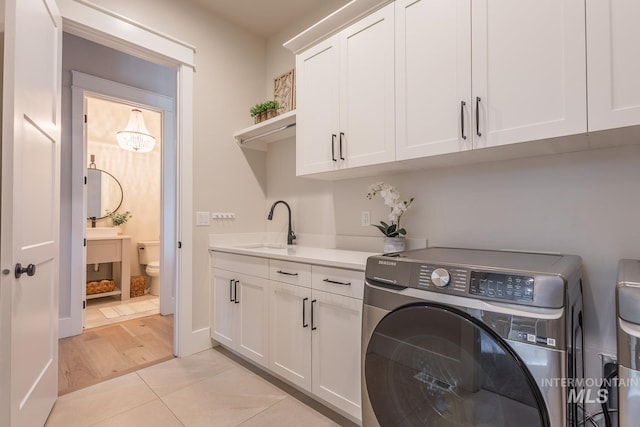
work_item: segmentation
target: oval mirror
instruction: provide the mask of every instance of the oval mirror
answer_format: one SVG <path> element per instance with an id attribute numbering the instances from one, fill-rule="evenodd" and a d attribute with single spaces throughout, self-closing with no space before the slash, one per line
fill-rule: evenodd
<path id="1" fill-rule="evenodd" d="M 103 170 L 92 168 L 87 168 L 87 215 L 88 219 L 93 218 L 100 219 L 106 217 L 106 211 L 115 212 L 121 205 L 123 198 L 123 192 L 122 187 L 118 180 L 111 174 Z"/>

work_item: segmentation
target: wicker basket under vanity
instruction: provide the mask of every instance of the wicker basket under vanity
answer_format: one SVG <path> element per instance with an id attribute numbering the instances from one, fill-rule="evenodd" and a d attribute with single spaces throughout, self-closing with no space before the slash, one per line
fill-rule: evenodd
<path id="1" fill-rule="evenodd" d="M 143 276 L 132 276 L 130 280 L 130 297 L 137 297 L 145 295 L 146 278 Z"/>
<path id="2" fill-rule="evenodd" d="M 111 292 L 115 290 L 115 281 L 106 279 L 104 280 L 87 282 L 86 287 L 86 295 L 100 294 L 101 293 Z"/>

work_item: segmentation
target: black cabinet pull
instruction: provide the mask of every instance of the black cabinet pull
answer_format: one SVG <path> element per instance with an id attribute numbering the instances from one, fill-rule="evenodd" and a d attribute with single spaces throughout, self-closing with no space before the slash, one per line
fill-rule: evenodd
<path id="1" fill-rule="evenodd" d="M 464 119 L 464 108 L 466 104 L 466 102 L 465 101 L 461 101 L 460 113 L 461 129 L 461 135 L 463 140 L 466 140 L 467 138 L 465 134 Z"/>
<path id="2" fill-rule="evenodd" d="M 306 321 L 306 300 L 307 302 L 309 298 L 305 297 L 302 302 L 302 306 L 303 310 L 302 309 L 303 324 L 303 328 L 305 328 L 309 326 L 309 325 Z"/>
<path id="3" fill-rule="evenodd" d="M 318 301 L 314 299 L 314 300 L 311 301 L 311 329 L 312 331 L 317 329 L 315 325 L 314 310 L 314 304 Z"/>
<path id="4" fill-rule="evenodd" d="M 478 137 L 481 137 L 483 135 L 480 133 L 479 126 L 480 115 L 479 112 L 479 106 L 481 99 L 480 97 L 476 97 L 476 133 Z"/>
<path id="5" fill-rule="evenodd" d="M 233 291 L 233 285 L 235 281 L 236 280 L 232 279 L 229 282 L 229 288 L 230 302 L 234 302 Z"/>
<path id="6" fill-rule="evenodd" d="M 235 304 L 239 304 L 240 302 L 239 298 L 238 297 L 237 285 L 239 282 L 239 280 L 235 280 L 234 289 L 234 295 L 235 299 L 234 300 Z"/>
<path id="7" fill-rule="evenodd" d="M 279 274 L 293 276 L 298 276 L 298 273 L 293 273 L 287 272 L 280 270 L 278 270 L 277 273 Z"/>
<path id="8" fill-rule="evenodd" d="M 335 139 L 337 135 L 336 134 L 332 134 L 331 145 L 332 161 L 336 162 L 337 160 L 335 157 Z"/>
<path id="9" fill-rule="evenodd" d="M 36 271 L 36 267 L 34 264 L 30 264 L 29 263 L 27 267 L 22 267 L 21 263 L 17 263 L 15 267 L 14 274 L 16 279 L 20 278 L 23 273 L 25 273 L 30 277 L 35 275 Z"/>
<path id="10" fill-rule="evenodd" d="M 324 281 L 322 282 L 327 282 L 327 283 L 343 285 L 348 286 L 352 284 L 349 282 L 344 282 L 336 281 L 326 278 L 322 280 Z"/>
<path id="11" fill-rule="evenodd" d="M 346 159 L 343 157 L 343 144 L 344 132 L 340 132 L 339 145 L 339 151 L 341 161 Z"/>

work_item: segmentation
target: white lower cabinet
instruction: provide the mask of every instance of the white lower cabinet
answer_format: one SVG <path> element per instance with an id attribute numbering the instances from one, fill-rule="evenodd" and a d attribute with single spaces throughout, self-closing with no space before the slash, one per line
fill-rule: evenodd
<path id="1" fill-rule="evenodd" d="M 360 376 L 362 299 L 364 276 L 363 272 L 286 261 L 236 255 L 212 252 L 211 285 L 211 337 L 224 346 L 242 355 L 357 420 L 361 420 Z"/>
<path id="2" fill-rule="evenodd" d="M 311 283 L 296 285 L 270 280 L 270 332 L 271 370 L 291 382 L 301 387 L 347 413 L 357 419 L 361 419 L 360 370 L 360 354 L 362 303 L 360 299 L 310 288 Z M 344 282 L 338 287 L 345 288 L 351 286 L 350 282 Z M 350 272 L 357 274 L 360 282 L 364 280 L 361 272 Z M 326 266 L 318 269 L 327 270 Z M 315 271 L 312 265 L 313 276 Z"/>
<path id="3" fill-rule="evenodd" d="M 212 310 L 211 321 L 211 337 L 222 344 L 264 367 L 268 366 L 268 279 L 217 269 L 212 269 L 212 280 L 211 303 Z"/>

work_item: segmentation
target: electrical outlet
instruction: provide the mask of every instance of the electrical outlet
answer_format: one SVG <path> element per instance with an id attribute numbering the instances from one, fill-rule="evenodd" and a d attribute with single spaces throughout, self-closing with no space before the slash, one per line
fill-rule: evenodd
<path id="1" fill-rule="evenodd" d="M 370 218 L 370 211 L 366 210 L 363 210 L 361 214 L 361 225 L 364 226 L 369 226 L 371 225 Z"/>

